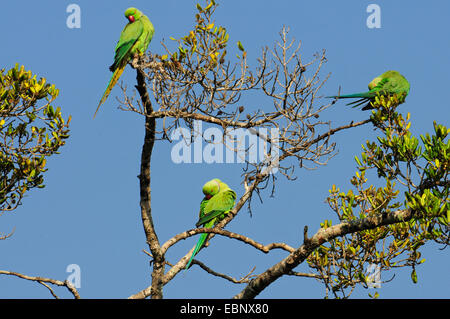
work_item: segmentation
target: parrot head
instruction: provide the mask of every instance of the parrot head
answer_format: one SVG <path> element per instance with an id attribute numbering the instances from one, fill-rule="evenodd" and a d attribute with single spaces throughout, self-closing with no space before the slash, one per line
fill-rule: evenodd
<path id="1" fill-rule="evenodd" d="M 381 77 L 377 77 L 375 78 L 370 82 L 368 86 L 369 90 L 371 90 L 375 88 L 382 79 Z"/>
<path id="2" fill-rule="evenodd" d="M 221 187 L 222 181 L 221 183 L 220 179 L 214 179 L 204 184 L 202 191 L 206 198 L 209 199 L 218 193 L 219 193 Z"/>
<path id="3" fill-rule="evenodd" d="M 125 16 L 129 21 L 129 23 L 132 23 L 139 19 L 142 15 L 142 14 L 138 9 L 131 7 L 125 11 Z"/>

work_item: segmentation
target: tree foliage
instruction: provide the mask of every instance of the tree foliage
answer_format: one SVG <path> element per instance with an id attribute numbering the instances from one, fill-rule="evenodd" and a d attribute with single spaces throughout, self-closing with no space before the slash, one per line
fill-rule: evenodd
<path id="1" fill-rule="evenodd" d="M 376 109 L 371 116 L 374 125 L 381 134 L 376 141 L 367 141 L 360 158 L 355 157 L 359 169 L 350 181 L 355 189 L 342 192 L 334 184 L 330 192 L 328 203 L 341 222 L 347 222 L 380 216 L 402 211 L 411 212 L 407 221 L 382 226 L 357 232 L 331 240 L 314 251 L 308 258 L 309 266 L 318 272 L 327 292 L 332 292 L 335 297 L 347 297 L 358 282 L 365 287 L 374 285 L 374 273 L 366 271 L 372 266 L 379 272 L 401 267 L 410 267 L 413 282 L 417 282 L 416 266 L 425 262 L 419 248 L 429 241 L 433 241 L 446 247 L 450 242 L 450 214 L 448 168 L 450 163 L 450 143 L 448 139 L 449 129 L 442 125 L 434 124 L 434 134 L 416 137 L 410 131 L 409 112 L 405 118 L 395 109 L 399 104 L 396 97 L 386 98 L 379 97 L 374 104 Z M 386 186 L 380 187 L 369 185 L 366 173 L 373 169 Z M 331 226 L 331 221 L 324 221 L 320 227 L 325 228 Z"/>
<path id="2" fill-rule="evenodd" d="M 53 154 L 57 154 L 60 147 L 64 145 L 69 133 L 68 126 L 71 118 L 64 120 L 59 107 L 55 108 L 52 104 L 60 92 L 53 84 L 47 83 L 45 78 L 36 79 L 36 75 L 33 75 L 31 71 L 26 71 L 24 67 L 17 65 L 8 71 L 0 69 L 0 168 L 1 172 L 0 189 L 0 211 L 2 212 L 14 210 L 20 204 L 22 199 L 27 192 L 34 188 L 44 188 L 44 173 L 47 169 L 46 166 L 47 158 Z"/>

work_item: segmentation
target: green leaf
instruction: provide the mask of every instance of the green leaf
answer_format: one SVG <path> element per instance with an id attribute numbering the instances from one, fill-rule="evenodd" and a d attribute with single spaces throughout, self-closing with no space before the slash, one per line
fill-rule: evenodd
<path id="1" fill-rule="evenodd" d="M 213 5 L 215 4 L 214 1 L 211 1 L 207 6 L 206 8 L 205 6 L 205 11 L 206 11 L 210 10 Z"/>
<path id="2" fill-rule="evenodd" d="M 241 42 L 239 40 L 237 43 L 239 50 L 244 51 L 245 51 L 245 50 Z"/>
<path id="3" fill-rule="evenodd" d="M 411 278 L 413 282 L 413 283 L 417 284 L 418 280 L 417 278 L 417 274 L 415 269 L 414 268 L 411 274 Z"/>

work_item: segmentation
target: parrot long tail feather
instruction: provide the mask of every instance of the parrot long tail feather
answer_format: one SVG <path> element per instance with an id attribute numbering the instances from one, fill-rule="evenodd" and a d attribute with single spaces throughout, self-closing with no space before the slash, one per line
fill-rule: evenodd
<path id="1" fill-rule="evenodd" d="M 369 91 L 370 92 L 365 92 L 352 94 L 346 95 L 328 96 L 326 97 L 329 98 L 364 98 L 369 98 L 373 97 L 373 93 Z"/>
<path id="2" fill-rule="evenodd" d="M 120 65 L 114 72 L 102 97 L 96 110 L 94 114 L 94 119 L 100 107 L 106 100 L 110 93 L 112 89 L 115 85 L 122 74 L 125 68 L 127 63 L 125 62 Z"/>
<path id="3" fill-rule="evenodd" d="M 185 268 L 187 270 L 190 266 L 193 259 L 198 252 L 202 247 L 206 240 L 209 234 L 207 233 L 203 233 L 200 238 L 195 247 L 190 259 Z"/>
<path id="4" fill-rule="evenodd" d="M 368 104 L 361 109 L 362 110 L 364 111 L 369 110 L 374 109 L 374 108 L 371 102 L 368 102 L 370 103 L 366 103 Z"/>
<path id="5" fill-rule="evenodd" d="M 364 104 L 368 102 L 368 99 L 366 98 L 361 98 L 363 99 L 359 99 L 350 103 L 346 104 L 347 105 L 354 107 L 357 107 Z"/>

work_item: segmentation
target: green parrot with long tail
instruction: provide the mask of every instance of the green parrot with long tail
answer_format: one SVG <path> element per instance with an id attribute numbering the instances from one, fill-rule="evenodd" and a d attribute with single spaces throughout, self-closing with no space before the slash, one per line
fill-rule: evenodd
<path id="1" fill-rule="evenodd" d="M 201 202 L 198 222 L 196 223 L 196 227 L 202 226 L 208 228 L 212 228 L 223 219 L 234 206 L 236 198 L 236 194 L 227 184 L 216 178 L 204 184 L 202 191 L 205 196 Z M 186 266 L 187 270 L 190 266 L 193 259 L 200 249 L 204 246 L 209 234 L 207 233 L 202 233 L 195 247 L 191 257 Z"/>
<path id="2" fill-rule="evenodd" d="M 367 104 L 361 110 L 368 110 L 373 109 L 372 103 L 373 103 L 377 95 L 384 96 L 391 96 L 396 95 L 399 99 L 400 103 L 404 102 L 406 97 L 409 93 L 410 85 L 406 78 L 397 71 L 389 70 L 371 81 L 368 86 L 369 90 L 368 92 L 358 93 L 346 95 L 328 96 L 328 98 L 335 98 L 339 99 L 344 98 L 358 98 L 357 100 L 347 104 L 357 107 L 363 104 Z"/>
<path id="3" fill-rule="evenodd" d="M 123 72 L 128 62 L 133 59 L 137 54 L 141 55 L 145 53 L 152 39 L 154 32 L 154 28 L 150 20 L 142 12 L 135 8 L 132 7 L 125 10 L 125 16 L 129 21 L 122 31 L 118 42 L 115 49 L 114 63 L 109 68 L 113 74 L 94 114 L 94 118 L 101 105 L 105 102 L 112 89 L 115 85 Z"/>

